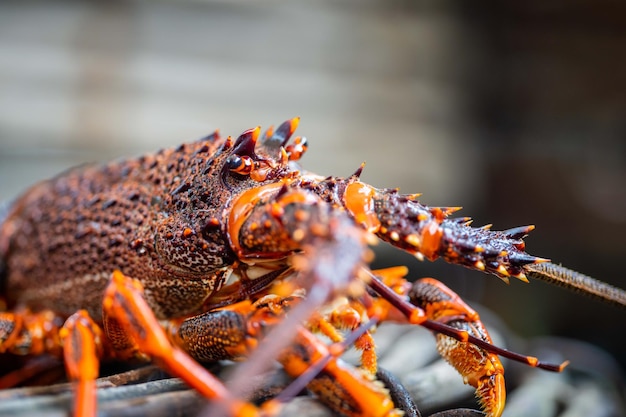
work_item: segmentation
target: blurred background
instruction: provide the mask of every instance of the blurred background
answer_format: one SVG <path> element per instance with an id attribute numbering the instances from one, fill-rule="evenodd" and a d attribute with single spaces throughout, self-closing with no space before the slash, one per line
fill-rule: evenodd
<path id="1" fill-rule="evenodd" d="M 311 141 L 302 164 L 319 174 L 348 176 L 364 161 L 368 162 L 362 179 L 377 187 L 399 187 L 405 193 L 423 192 L 422 203 L 465 207 L 459 215 L 472 216 L 477 226 L 493 222 L 495 230 L 533 223 L 538 227 L 527 240 L 527 250 L 624 288 L 626 282 L 626 4 L 613 1 L 533 1 L 521 2 L 432 0 L 236 1 L 6 1 L 0 2 L 0 200 L 11 200 L 33 183 L 73 165 L 135 155 L 199 138 L 219 127 L 223 135 L 236 135 L 249 127 L 275 125 L 293 116 L 302 116 L 299 132 Z M 380 245 L 376 265 L 408 264 L 413 277 L 434 276 L 445 282 L 465 298 L 488 307 L 516 333 L 524 337 L 565 336 L 591 342 L 613 353 L 626 366 L 625 312 L 538 282 L 504 284 L 496 278 L 441 263 L 420 263 Z"/>

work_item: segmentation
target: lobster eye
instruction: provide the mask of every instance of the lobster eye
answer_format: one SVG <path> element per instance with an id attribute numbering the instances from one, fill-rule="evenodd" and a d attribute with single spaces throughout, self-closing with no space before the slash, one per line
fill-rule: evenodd
<path id="1" fill-rule="evenodd" d="M 232 171 L 236 170 L 240 167 L 243 162 L 242 158 L 240 156 L 236 155 L 231 155 L 226 159 L 225 164 L 226 168 Z"/>
<path id="2" fill-rule="evenodd" d="M 241 156 L 235 154 L 228 156 L 225 162 L 225 167 L 232 172 L 244 175 L 248 175 L 252 170 L 254 166 L 254 162 L 250 157 L 246 156 Z"/>

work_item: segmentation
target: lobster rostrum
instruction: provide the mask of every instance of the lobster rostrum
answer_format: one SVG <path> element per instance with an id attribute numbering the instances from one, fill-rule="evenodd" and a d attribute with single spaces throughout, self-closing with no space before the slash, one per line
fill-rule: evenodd
<path id="1" fill-rule="evenodd" d="M 213 134 L 198 141 L 137 158 L 74 169 L 35 186 L 14 202 L 0 226 L 0 291 L 6 307 L 0 314 L 0 353 L 18 355 L 52 354 L 63 358 L 69 378 L 76 382 L 75 415 L 95 416 L 95 384 L 100 360 L 152 360 L 236 416 L 270 415 L 289 393 L 256 408 L 197 363 L 247 358 L 232 379 L 241 381 L 275 358 L 287 372 L 333 409 L 348 416 L 401 416 L 384 388 L 374 380 L 376 357 L 369 328 L 388 319 L 422 325 L 436 333 L 438 350 L 475 389 L 479 404 L 490 417 L 500 416 L 505 405 L 504 371 L 498 355 L 557 372 L 565 366 L 547 364 L 494 346 L 477 313 L 440 282 L 429 278 L 408 283 L 404 266 L 371 272 L 368 266 L 372 256 L 368 246 L 377 237 L 422 259 L 445 261 L 496 275 L 507 282 L 510 276 L 527 282 L 527 275 L 557 279 L 573 272 L 558 267 L 525 252 L 523 238 L 533 226 L 500 231 L 471 227 L 469 218 L 449 218 L 457 208 L 426 207 L 413 195 L 404 195 L 395 190 L 379 190 L 358 180 L 363 166 L 348 178 L 324 177 L 304 171 L 296 164 L 308 146 L 305 138 L 290 139 L 300 119 L 294 118 L 262 135 L 259 127 L 247 131 L 234 140 Z M 360 370 L 348 365 L 339 358 L 349 339 L 362 353 Z M 0 379 L 0 387 L 20 382 L 19 371 Z M 617 294 L 624 305 L 622 292 L 599 286 L 601 293 Z M 314 333 L 325 334 L 334 344 L 323 343 Z"/>

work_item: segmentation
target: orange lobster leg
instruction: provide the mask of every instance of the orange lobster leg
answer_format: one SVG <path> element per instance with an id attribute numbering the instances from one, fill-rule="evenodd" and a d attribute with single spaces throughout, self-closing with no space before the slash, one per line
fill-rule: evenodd
<path id="1" fill-rule="evenodd" d="M 499 417 L 504 409 L 506 393 L 503 368 L 498 355 L 539 368 L 560 372 L 568 363 L 557 365 L 540 362 L 537 358 L 518 354 L 493 345 L 491 339 L 478 314 L 455 293 L 440 282 L 431 278 L 423 278 L 410 285 L 403 277 L 407 269 L 399 267 L 371 272 L 369 285 L 380 297 L 364 298 L 364 304 L 370 317 L 378 317 L 381 321 L 394 320 L 406 321 L 424 326 L 435 333 L 439 353 L 462 375 L 464 382 L 476 388 L 476 395 L 481 406 L 489 417 Z"/>
<path id="2" fill-rule="evenodd" d="M 71 380 L 76 382 L 76 394 L 74 415 L 82 417 L 96 417 L 96 392 L 95 381 L 98 376 L 99 368 L 99 358 L 103 355 L 102 338 L 102 331 L 98 326 L 89 316 L 85 310 L 80 310 L 67 319 L 59 334 L 63 344 L 63 350 L 67 374 Z"/>
<path id="3" fill-rule="evenodd" d="M 497 355 L 465 341 L 461 341 L 437 332 L 436 336 L 438 352 L 463 376 L 464 382 L 476 388 L 476 395 L 481 406 L 489 417 L 499 417 L 504 409 L 506 394 L 504 375 L 504 369 Z M 442 323 L 460 330 L 491 344 L 491 338 L 476 312 L 470 307 L 455 293 L 439 281 L 431 278 L 424 278 L 415 282 L 408 294 L 412 303 L 424 309 L 429 319 Z"/>
<path id="4" fill-rule="evenodd" d="M 28 360 L 25 366 L 0 377 L 0 388 L 6 388 L 16 386 L 36 375 L 56 367 L 58 363 L 54 357 L 60 357 L 62 352 L 61 342 L 58 335 L 59 330 L 63 323 L 63 318 L 49 310 L 42 311 L 34 313 L 27 309 L 0 313 L 0 354 L 7 353 L 18 355 L 31 355 L 35 357 L 46 353 L 53 357 L 41 358 Z"/>
<path id="5" fill-rule="evenodd" d="M 470 307 L 454 292 L 437 280 L 430 278 L 423 278 L 411 284 L 403 278 L 408 270 L 403 267 L 395 267 L 371 272 L 375 275 L 370 284 L 383 297 L 366 300 L 368 315 L 377 317 L 382 320 L 407 320 L 414 324 L 420 324 L 434 331 L 437 342 L 437 348 L 441 356 L 453 366 L 462 375 L 464 382 L 476 388 L 476 395 L 481 406 L 489 417 L 499 417 L 503 412 L 506 396 L 503 366 L 494 350 L 501 350 L 492 345 L 492 341 L 477 312 Z M 482 342 L 480 346 L 475 345 L 477 341 Z M 411 303 L 405 302 L 406 297 Z"/>
<path id="6" fill-rule="evenodd" d="M 115 271 L 105 293 L 105 297 L 103 303 L 104 311 L 108 319 L 115 320 L 136 344 L 138 351 L 149 356 L 166 369 L 179 377 L 207 398 L 224 401 L 230 415 L 245 417 L 258 415 L 258 409 L 251 404 L 233 398 L 223 384 L 182 350 L 174 345 L 170 341 L 143 297 L 143 288 L 139 282 L 125 276 L 120 271 Z"/>
<path id="7" fill-rule="evenodd" d="M 336 411 L 348 416 L 360 417 L 365 416 L 400 416 L 404 413 L 397 410 L 386 389 L 375 383 L 371 374 L 354 368 L 341 360 L 334 357 L 325 364 L 321 373 L 310 382 L 307 387 L 328 406 Z M 295 377 L 302 375 L 315 363 L 333 355 L 326 346 L 315 335 L 302 328 L 298 332 L 294 345 L 286 350 L 279 359 L 287 373 Z"/>
<path id="8" fill-rule="evenodd" d="M 46 310 L 34 313 L 27 309 L 23 309 L 18 311 L 6 312 L 0 312 L 0 353 L 6 352 L 21 355 L 40 355 L 44 353 L 49 353 L 55 355 L 59 355 L 61 351 L 61 344 L 58 338 L 58 332 L 64 320 L 61 317 L 49 310 Z"/>
<path id="9" fill-rule="evenodd" d="M 302 377 L 305 385 L 313 392 L 329 407 L 347 416 L 396 416 L 400 415 L 385 389 L 373 382 L 373 376 L 368 372 L 357 369 L 337 358 L 341 351 L 327 346 L 308 330 L 299 326 L 294 330 L 296 337 L 288 347 L 277 353 L 278 359 L 287 373 L 295 378 Z M 274 327 L 284 325 L 284 317 L 293 306 L 301 301 L 300 296 L 281 297 L 274 295 L 267 295 L 256 302 L 244 301 L 219 310 L 208 312 L 185 320 L 179 323 L 171 321 L 167 329 L 171 334 L 171 338 L 199 361 L 212 361 L 225 358 L 238 359 L 247 356 L 258 343 L 260 338 Z M 263 410 L 272 410 L 276 402 L 290 399 L 290 394 L 280 395 L 284 398 L 264 404 Z M 315 366 L 319 371 L 309 372 Z M 266 339 L 265 343 L 272 343 L 272 339 Z M 249 363 L 240 365 L 246 367 Z"/>
<path id="10" fill-rule="evenodd" d="M 68 318 L 60 329 L 61 317 L 48 310 L 35 313 L 26 310 L 15 312 L 0 313 L 0 353 L 7 352 L 22 355 L 37 355 L 48 353 L 59 356 L 62 348 L 67 373 L 70 379 L 77 382 L 76 392 L 75 415 L 83 417 L 92 417 L 96 415 L 96 406 L 95 383 L 99 370 L 99 359 L 102 355 L 102 331 L 93 321 L 85 310 L 81 310 Z M 13 385 L 30 376 L 31 372 L 28 367 L 23 372 L 17 371 L 11 374 L 1 381 L 2 386 Z"/>
<path id="11" fill-rule="evenodd" d="M 337 303 L 332 304 L 332 310 L 327 314 L 323 315 L 319 313 L 314 314 L 307 322 L 307 328 L 313 332 L 320 333 L 327 337 L 334 343 L 340 343 L 344 341 L 344 337 L 339 330 L 356 330 L 359 326 L 363 324 L 363 318 L 368 318 L 365 309 L 357 300 L 349 301 L 345 298 L 340 298 Z M 370 331 L 366 331 L 354 341 L 354 347 L 361 352 L 361 367 L 369 372 L 374 376 L 377 371 L 377 358 L 375 350 L 375 342 Z"/>
<path id="12" fill-rule="evenodd" d="M 506 396 L 504 374 L 504 369 L 495 351 L 503 352 L 494 346 L 489 335 L 476 312 L 470 307 L 454 292 L 437 280 L 430 278 L 420 279 L 411 285 L 403 279 L 405 268 L 389 268 L 373 272 L 380 278 L 373 278 L 370 284 L 383 297 L 372 300 L 369 309 L 371 315 L 377 315 L 383 320 L 396 319 L 399 311 L 412 323 L 422 325 L 434 331 L 437 342 L 437 348 L 441 356 L 453 366 L 463 377 L 464 382 L 476 388 L 476 394 L 479 404 L 489 417 L 499 417 L 503 412 Z M 407 296 L 411 303 L 404 301 Z M 384 287 L 379 286 L 384 283 Z"/>

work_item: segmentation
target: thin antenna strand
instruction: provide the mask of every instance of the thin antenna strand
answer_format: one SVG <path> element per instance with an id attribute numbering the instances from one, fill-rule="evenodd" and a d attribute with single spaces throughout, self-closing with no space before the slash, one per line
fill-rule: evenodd
<path id="1" fill-rule="evenodd" d="M 525 266 L 525 272 L 528 277 L 543 281 L 559 286 L 564 287 L 575 292 L 581 293 L 606 303 L 614 305 L 622 308 L 626 308 L 626 291 L 583 274 L 556 264 L 547 262 L 547 263 L 530 264 Z"/>

